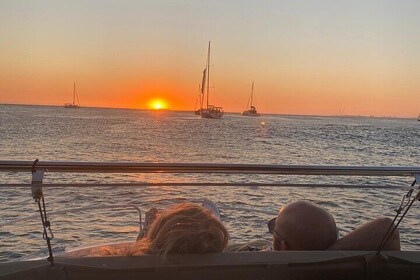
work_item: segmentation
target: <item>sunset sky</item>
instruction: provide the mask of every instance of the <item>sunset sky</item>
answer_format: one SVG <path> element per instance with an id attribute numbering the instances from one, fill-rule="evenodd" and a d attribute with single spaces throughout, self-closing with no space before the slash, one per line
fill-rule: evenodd
<path id="1" fill-rule="evenodd" d="M 167 108 L 175 110 L 193 110 L 206 59 L 208 41 L 212 42 L 211 84 L 215 86 L 210 97 L 211 103 L 222 106 L 227 112 L 239 112 L 245 109 L 250 94 L 252 81 L 255 81 L 255 106 L 262 113 L 333 115 L 362 115 L 416 117 L 420 111 L 420 1 L 298 1 L 257 1 L 180 0 L 128 1 L 35 1 L 1 0 L 0 5 L 0 103 L 61 105 L 72 100 L 73 81 L 77 85 L 81 106 L 137 108 L 151 108 L 151 99 L 165 100 Z"/>

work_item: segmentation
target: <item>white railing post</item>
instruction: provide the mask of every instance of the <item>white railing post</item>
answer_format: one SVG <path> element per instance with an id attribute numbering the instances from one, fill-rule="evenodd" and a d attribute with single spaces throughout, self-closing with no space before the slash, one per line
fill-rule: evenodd
<path id="1" fill-rule="evenodd" d="M 44 174 L 44 170 L 36 170 L 32 172 L 31 190 L 33 199 L 39 199 L 41 198 L 43 194 L 42 187 Z"/>

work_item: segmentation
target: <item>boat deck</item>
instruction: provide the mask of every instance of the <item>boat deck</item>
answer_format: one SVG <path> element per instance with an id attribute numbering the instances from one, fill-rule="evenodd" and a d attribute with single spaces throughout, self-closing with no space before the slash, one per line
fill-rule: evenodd
<path id="1" fill-rule="evenodd" d="M 334 252 L 304 251 L 291 251 L 289 252 L 256 252 L 220 253 L 197 255 L 170 255 L 163 257 L 149 255 L 134 257 L 99 257 L 77 258 L 56 258 L 54 268 L 45 260 L 22 262 L 0 264 L 0 279 L 69 279 L 99 279 L 103 280 L 110 279 L 201 279 L 205 280 L 226 279 L 381 279 L 420 279 L 420 252 L 385 252 L 378 256 L 373 252 Z"/>

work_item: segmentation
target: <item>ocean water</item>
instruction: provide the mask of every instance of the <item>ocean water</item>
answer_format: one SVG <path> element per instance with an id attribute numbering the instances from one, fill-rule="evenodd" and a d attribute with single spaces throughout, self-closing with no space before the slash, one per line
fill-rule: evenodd
<path id="1" fill-rule="evenodd" d="M 227 114 L 220 120 L 201 119 L 190 112 L 83 108 L 70 110 L 59 107 L 0 105 L 0 160 L 31 160 L 88 161 L 233 163 L 389 166 L 420 166 L 420 124 L 415 120 L 348 117 L 264 116 L 256 118 L 243 117 L 237 114 Z M 266 187 L 182 187 L 164 186 L 132 187 L 46 188 L 44 192 L 54 235 L 52 244 L 55 251 L 86 245 L 136 239 L 138 232 L 138 213 L 133 209 L 118 209 L 116 205 L 138 204 L 143 211 L 153 206 L 163 208 L 172 203 L 183 201 L 199 202 L 205 198 L 212 200 L 222 207 L 222 218 L 235 242 L 262 239 L 272 240 L 265 224 L 281 206 L 299 199 L 306 199 L 322 205 L 332 213 L 343 235 L 362 223 L 381 216 L 393 217 L 402 197 L 408 189 L 413 178 L 346 177 L 241 175 L 117 174 L 46 174 L 44 183 L 75 183 L 180 182 L 252 182 L 373 184 L 399 187 L 394 189 L 369 189 Z M 0 223 L 11 222 L 0 227 L 0 262 L 8 261 L 31 255 L 41 255 L 46 252 L 41 225 L 29 188 L 8 188 L 0 187 Z M 403 250 L 420 250 L 420 203 L 416 203 L 399 227 Z M 31 174 L 0 173 L 0 184 L 17 183 L 30 183 Z M 77 212 L 53 214 L 65 210 L 76 210 L 81 207 L 92 207 L 93 209 Z M 229 206 L 246 208 L 252 211 L 223 210 Z"/>

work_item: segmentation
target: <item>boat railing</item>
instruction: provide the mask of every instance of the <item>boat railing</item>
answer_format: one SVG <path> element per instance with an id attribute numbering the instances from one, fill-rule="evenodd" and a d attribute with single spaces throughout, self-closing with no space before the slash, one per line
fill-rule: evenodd
<path id="1" fill-rule="evenodd" d="M 239 174 L 256 175 L 260 174 L 273 175 L 305 175 L 325 176 L 394 177 L 414 177 L 420 183 L 420 167 L 394 167 L 372 166 L 294 165 L 254 164 L 201 163 L 154 163 L 146 162 L 142 163 L 124 162 L 80 162 L 58 161 L 4 161 L 0 162 L 0 172 L 23 173 L 27 172 L 32 175 L 32 183 L 0 183 L 0 188 L 26 187 L 36 185 L 44 187 L 141 187 L 153 186 L 186 187 L 190 186 L 199 187 L 289 187 L 298 188 L 302 187 L 319 188 L 371 188 L 375 189 L 390 188 L 396 189 L 407 187 L 401 184 L 355 183 L 312 183 L 268 181 L 232 180 L 226 180 L 207 182 L 200 180 L 195 183 L 190 180 L 183 182 L 157 181 L 151 182 L 129 182 L 107 183 L 98 182 L 72 183 L 43 183 L 44 173 L 153 173 L 162 174 L 166 173 L 187 174 Z"/>
<path id="2" fill-rule="evenodd" d="M 317 183 L 265 182 L 238 181 L 228 182 L 224 181 L 216 182 L 205 182 L 201 181 L 193 182 L 170 182 L 166 181 L 156 182 L 129 182 L 107 183 L 100 182 L 68 183 L 43 183 L 43 173 L 124 173 L 179 173 L 184 174 L 195 173 L 210 174 L 208 173 L 240 174 L 300 175 L 337 176 L 382 176 L 405 177 L 416 177 L 420 183 L 420 167 L 385 167 L 363 166 L 331 166 L 297 165 L 251 164 L 187 163 L 143 163 L 121 162 L 80 162 L 58 161 L 0 161 L 0 172 L 15 173 L 27 173 L 32 174 L 32 183 L 0 183 L 0 188 L 24 188 L 31 187 L 34 199 L 42 192 L 42 188 L 73 188 L 106 187 L 144 187 L 155 186 L 178 187 L 281 187 L 304 188 L 344 188 L 349 189 L 353 188 L 376 189 L 407 189 L 407 184 L 391 184 L 387 185 L 373 184 L 339 184 Z M 105 206 L 91 206 L 92 209 L 101 209 L 109 207 L 118 208 L 136 208 L 136 204 L 132 204 Z M 224 205 L 218 205 L 221 209 L 232 210 L 251 210 L 241 207 L 228 207 Z M 87 210 L 82 208 L 64 210 L 63 213 Z M 4 221 L 0 226 L 8 225 L 15 221 Z M 137 209 L 139 214 L 141 228 L 141 210 Z M 260 210 L 266 213 L 273 214 L 272 211 Z M 32 217 L 25 217 L 21 220 L 26 220 Z M 260 211 L 252 208 L 253 212 Z"/>
<path id="3" fill-rule="evenodd" d="M 342 188 L 403 188 L 407 186 L 368 184 L 314 184 L 274 182 L 270 183 L 245 181 L 239 182 L 226 182 L 224 179 L 220 182 L 131 182 L 109 183 L 43 183 L 44 173 L 152 173 L 161 174 L 165 173 L 188 174 L 260 174 L 283 175 L 305 175 L 328 176 L 355 176 L 414 177 L 414 181 L 411 185 L 410 196 L 413 191 L 415 184 L 420 182 L 420 167 L 414 167 L 350 166 L 297 165 L 251 164 L 201 163 L 149 163 L 113 162 L 79 162 L 57 161 L 0 161 L 0 172 L 13 173 L 29 173 L 33 178 L 30 184 L 14 183 L 0 183 L 0 188 L 31 187 L 32 196 L 38 204 L 44 230 L 42 235 L 47 241 L 51 264 L 53 265 L 53 256 L 49 240 L 53 237 L 47 215 L 42 187 L 97 187 L 154 186 L 173 186 L 177 187 L 188 186 L 206 186 L 225 187 L 229 186 L 246 187 L 257 187 L 261 186 L 274 187 L 318 187 L 323 188 L 327 187 Z M 140 229 L 142 224 L 141 210 L 136 204 L 118 205 L 120 209 L 135 207 L 139 214 Z M 411 203 L 420 198 L 420 193 L 414 194 L 415 198 L 408 198 Z M 70 210 L 73 211 L 85 211 L 85 208 Z M 11 221 L 7 221 L 0 226 L 8 225 Z M 230 207 L 234 210 L 244 210 L 234 207 Z"/>
<path id="4" fill-rule="evenodd" d="M 118 162 L 78 162 L 56 161 L 38 161 L 35 165 L 33 161 L 0 161 L 0 172 L 32 172 L 35 170 L 42 170 L 46 172 L 66 172 L 89 173 L 222 173 L 245 174 L 268 174 L 291 175 L 335 175 L 358 176 L 395 176 L 399 177 L 414 176 L 420 173 L 420 167 L 415 167 L 401 166 L 395 167 L 373 166 L 347 166 L 325 165 L 286 165 L 264 164 L 238 164 L 216 163 L 144 163 Z"/>
<path id="5" fill-rule="evenodd" d="M 420 167 L 412 167 L 354 166 L 312 165 L 286 165 L 264 164 L 238 164 L 216 163 L 150 163 L 114 162 L 79 162 L 57 161 L 0 161 L 0 172 L 24 173 L 29 172 L 34 178 L 38 173 L 37 183 L 42 182 L 43 173 L 149 173 L 206 174 L 242 174 L 255 175 L 259 174 L 276 175 L 305 175 L 328 176 L 351 176 L 370 177 L 374 176 L 385 177 L 417 177 L 417 182 L 420 182 Z M 135 187 L 156 186 L 165 186 L 180 187 L 185 186 L 208 187 L 212 186 L 217 187 L 278 187 L 345 188 L 398 188 L 403 186 L 396 185 L 362 184 L 303 183 L 279 182 L 263 182 L 239 181 L 228 182 L 224 181 L 216 182 L 205 182 L 201 180 L 197 182 L 130 182 L 108 183 L 58 183 L 42 184 L 43 187 L 124 187 L 131 186 Z M 0 188 L 25 187 L 32 184 L 12 183 L 0 183 Z"/>

